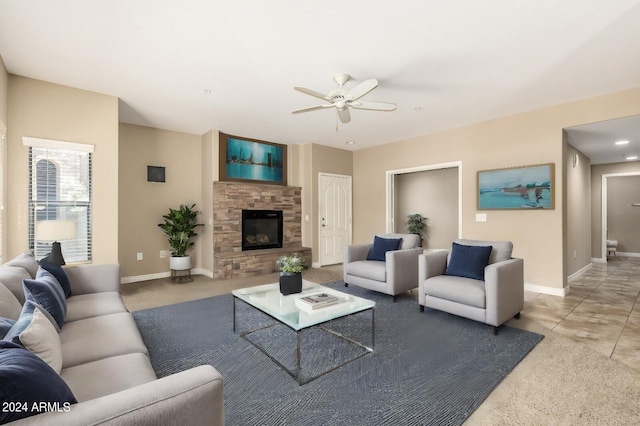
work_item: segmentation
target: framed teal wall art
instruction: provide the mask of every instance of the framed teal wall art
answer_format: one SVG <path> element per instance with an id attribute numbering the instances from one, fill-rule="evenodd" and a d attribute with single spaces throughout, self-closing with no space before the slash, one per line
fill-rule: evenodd
<path id="1" fill-rule="evenodd" d="M 286 167 L 287 161 L 287 146 L 280 144 L 235 136 L 219 133 L 220 163 L 219 173 L 221 181 L 245 181 L 281 185 L 287 185 Z"/>
<path id="2" fill-rule="evenodd" d="M 502 209 L 537 209 L 554 210 L 554 163 L 491 170 L 479 171 L 477 179 L 478 185 L 478 210 Z"/>

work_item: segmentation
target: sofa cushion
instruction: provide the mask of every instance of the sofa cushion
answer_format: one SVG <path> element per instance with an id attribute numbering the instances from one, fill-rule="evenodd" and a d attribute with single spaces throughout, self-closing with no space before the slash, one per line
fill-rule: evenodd
<path id="1" fill-rule="evenodd" d="M 25 269 L 31 278 L 35 277 L 39 266 L 38 263 L 32 254 L 27 252 L 17 256 L 13 259 L 5 263 L 3 266 L 8 266 L 19 267 Z"/>
<path id="2" fill-rule="evenodd" d="M 63 368 L 66 368 L 114 356 L 137 352 L 147 354 L 147 349 L 143 342 L 131 313 L 115 313 L 66 323 L 59 333 L 63 356 Z"/>
<path id="3" fill-rule="evenodd" d="M 98 316 L 116 313 L 128 312 L 119 292 L 104 292 L 102 293 L 94 293 L 71 296 L 67 300 L 67 311 L 65 323 Z"/>
<path id="4" fill-rule="evenodd" d="M 11 291 L 4 285 L 0 282 L 0 317 L 15 320 L 19 318 L 22 309 L 22 305 Z"/>
<path id="5" fill-rule="evenodd" d="M 488 264 L 492 249 L 492 246 L 471 246 L 458 244 L 454 242 L 452 248 L 450 259 L 446 270 L 445 275 L 450 275 L 469 278 L 484 281 L 484 269 Z"/>
<path id="6" fill-rule="evenodd" d="M 23 286 L 26 300 L 30 300 L 35 302 L 42 306 L 53 317 L 60 328 L 64 322 L 67 309 L 66 298 L 63 290 L 53 275 L 41 268 L 38 273 L 38 278 L 34 280 L 30 279 L 24 279 Z"/>
<path id="7" fill-rule="evenodd" d="M 70 388 L 64 381 L 50 366 L 35 355 L 18 345 L 5 341 L 0 341 L 0 406 L 4 407 L 8 402 L 19 403 L 27 410 L 0 410 L 0 424 L 39 414 L 40 410 L 33 410 L 35 404 L 36 409 L 41 402 L 58 403 L 61 410 L 77 402 Z"/>
<path id="8" fill-rule="evenodd" d="M 66 297 L 69 297 L 71 294 L 71 289 L 70 282 L 64 270 L 61 266 L 43 258 L 40 262 L 40 267 L 52 274 L 56 279 L 62 288 Z"/>
<path id="9" fill-rule="evenodd" d="M 23 280 L 34 278 L 24 268 L 16 266 L 8 266 L 5 264 L 0 267 L 0 282 L 10 290 L 21 305 L 25 302 L 25 297 L 23 289 Z"/>
<path id="10" fill-rule="evenodd" d="M 378 261 L 357 261 L 346 264 L 346 274 L 382 282 L 386 282 L 386 263 Z"/>
<path id="11" fill-rule="evenodd" d="M 424 294 L 446 300 L 483 309 L 486 309 L 486 300 L 484 282 L 468 278 L 454 276 L 438 275 L 424 281 L 422 286 Z"/>
<path id="12" fill-rule="evenodd" d="M 375 235 L 373 245 L 366 260 L 373 260 L 380 261 L 384 262 L 386 259 L 385 255 L 387 251 L 392 251 L 397 250 L 400 245 L 402 238 L 394 239 L 382 238 Z"/>
<path id="13" fill-rule="evenodd" d="M 36 307 L 31 317 L 31 321 L 19 335 L 20 342 L 23 347 L 36 355 L 48 364 L 56 373 L 60 373 L 62 365 L 62 357 L 60 341 L 58 336 L 58 332 L 50 321 L 40 309 Z"/>
<path id="14" fill-rule="evenodd" d="M 108 358 L 68 368 L 62 370 L 61 376 L 70 387 L 78 401 L 82 402 L 118 392 L 139 385 L 156 380 L 156 376 L 147 356 L 141 353 L 133 353 Z"/>

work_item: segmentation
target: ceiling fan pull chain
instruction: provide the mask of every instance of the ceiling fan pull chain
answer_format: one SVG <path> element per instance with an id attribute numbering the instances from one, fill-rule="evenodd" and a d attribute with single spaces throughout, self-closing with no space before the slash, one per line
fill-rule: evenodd
<path id="1" fill-rule="evenodd" d="M 336 130 L 334 131 L 338 132 L 339 126 L 339 115 L 337 109 L 336 112 Z"/>

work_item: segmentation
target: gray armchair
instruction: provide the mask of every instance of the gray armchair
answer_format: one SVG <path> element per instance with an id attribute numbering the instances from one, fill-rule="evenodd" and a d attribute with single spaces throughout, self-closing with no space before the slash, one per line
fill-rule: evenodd
<path id="1" fill-rule="evenodd" d="M 367 260 L 374 244 L 368 244 L 348 246 L 345 252 L 345 257 L 343 266 L 345 287 L 351 284 L 393 296 L 395 301 L 396 296 L 418 287 L 418 256 L 424 251 L 419 247 L 420 236 L 413 234 L 388 234 L 378 236 L 388 239 L 402 239 L 398 250 L 389 251 L 385 252 L 385 261 L 373 260 Z"/>
<path id="2" fill-rule="evenodd" d="M 451 257 L 449 251 L 434 252 L 419 256 L 419 305 L 422 312 L 425 306 L 488 324 L 494 327 L 494 335 L 501 324 L 513 317 L 518 318 L 524 305 L 523 259 L 511 257 L 513 246 L 511 242 L 501 241 L 458 240 L 454 242 L 466 246 L 492 246 L 488 264 L 484 269 L 484 281 L 453 275 L 444 275 Z"/>

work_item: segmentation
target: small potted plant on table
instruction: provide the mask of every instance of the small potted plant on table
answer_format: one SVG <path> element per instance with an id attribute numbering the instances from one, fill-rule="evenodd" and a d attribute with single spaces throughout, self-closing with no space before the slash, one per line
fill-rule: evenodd
<path id="1" fill-rule="evenodd" d="M 305 266 L 304 258 L 296 254 L 293 255 L 283 255 L 278 259 L 277 264 L 281 272 L 279 280 L 281 294 L 286 295 L 302 292 L 302 277 L 301 273 Z"/>

